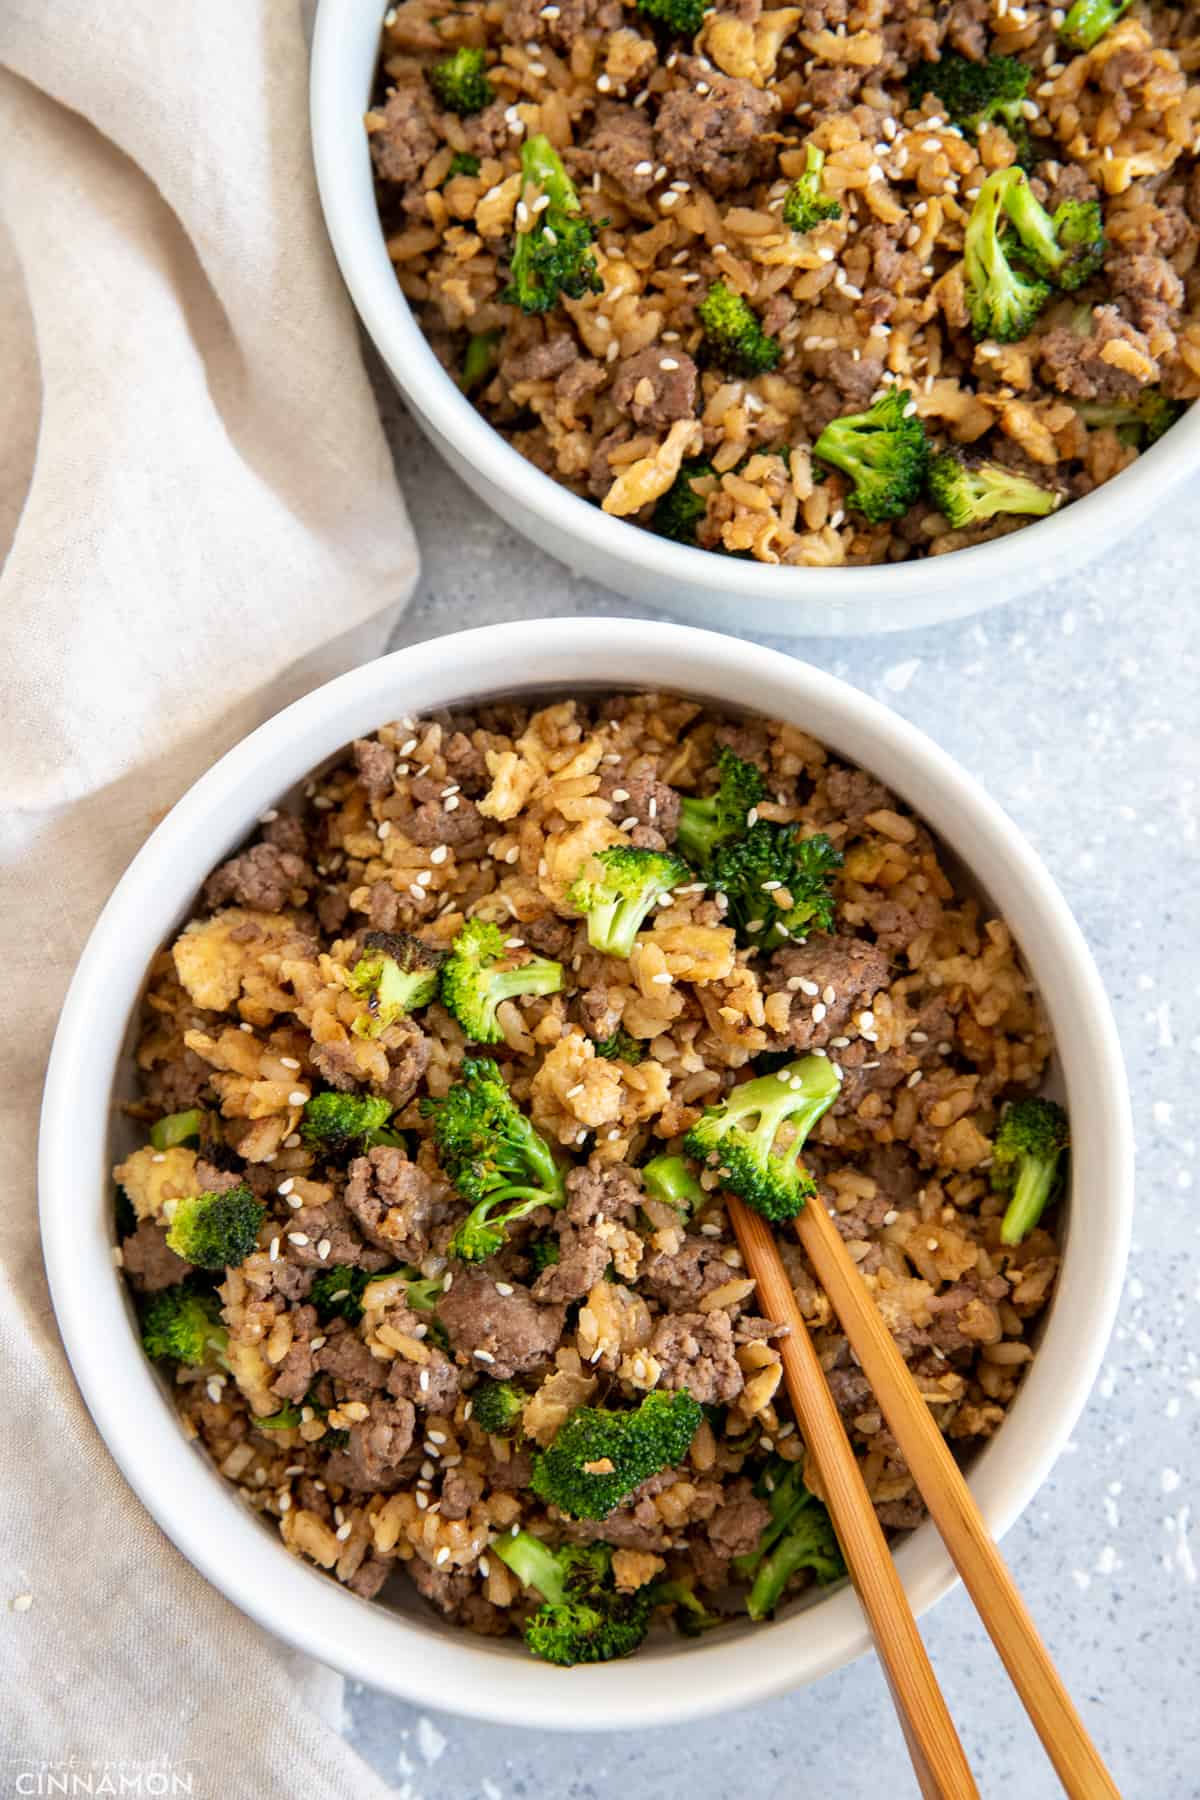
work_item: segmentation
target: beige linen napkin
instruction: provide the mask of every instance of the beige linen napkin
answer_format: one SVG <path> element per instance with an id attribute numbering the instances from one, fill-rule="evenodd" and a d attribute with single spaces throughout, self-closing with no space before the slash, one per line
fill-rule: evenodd
<path id="1" fill-rule="evenodd" d="M 106 1767 L 115 1792 L 120 1771 L 170 1758 L 198 1798 L 368 1795 L 385 1791 L 318 1714 L 338 1716 L 341 1682 L 259 1632 L 185 1564 L 124 1486 L 80 1403 L 53 1327 L 37 1241 L 34 1186 L 36 1117 L 45 1058 L 69 973 L 101 904 L 156 818 L 216 755 L 284 701 L 377 649 L 416 577 L 416 551 L 360 361 L 353 320 L 324 239 L 308 152 L 306 53 L 299 0 L 2 0 L 0 7 L 0 556 L 0 734 L 4 1023 L 0 1035 L 0 1571 L 0 1793 L 30 1793 L 44 1764 Z"/>

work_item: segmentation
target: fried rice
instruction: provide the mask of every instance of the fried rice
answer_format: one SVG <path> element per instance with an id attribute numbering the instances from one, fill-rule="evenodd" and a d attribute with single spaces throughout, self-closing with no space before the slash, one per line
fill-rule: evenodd
<path id="1" fill-rule="evenodd" d="M 470 389 L 477 408 L 540 470 L 614 514 L 647 526 L 681 467 L 700 459 L 698 545 L 771 563 L 832 567 L 943 553 L 1019 529 L 1029 520 L 1008 514 L 955 530 L 927 496 L 897 518 L 873 525 L 848 505 L 848 483 L 811 454 L 821 428 L 895 388 L 907 392 L 933 444 L 999 460 L 1067 502 L 1109 481 L 1140 454 L 1129 432 L 1081 418 L 1080 402 L 1134 399 L 1152 388 L 1183 403 L 1200 394 L 1200 167 L 1200 34 L 1194 5 L 1138 5 L 1085 53 L 1062 44 L 1063 12 L 1037 0 L 904 0 L 814 0 L 765 12 L 756 0 L 709 9 L 694 40 L 667 37 L 635 6 L 612 0 L 405 1 L 385 15 L 378 92 L 367 120 L 383 224 L 397 277 L 440 360 L 460 378 L 467 339 L 494 340 L 492 367 Z M 931 92 L 911 103 L 908 79 L 921 65 L 948 55 L 1019 57 L 1031 72 L 1025 112 L 1033 192 L 1052 209 L 1065 199 L 1101 199 L 1107 252 L 1102 270 L 1078 292 L 1056 295 L 1025 339 L 1006 344 L 972 337 L 964 298 L 963 229 L 986 175 L 1015 161 L 1018 147 L 999 123 L 965 136 Z M 531 317 L 503 299 L 515 234 L 530 227 L 519 148 L 534 133 L 559 148 L 599 234 L 595 254 L 601 289 Z M 717 280 L 746 298 L 781 352 L 775 369 L 747 379 L 705 362 L 696 306 Z M 427 80 L 432 63 L 460 45 L 484 48 L 494 100 L 468 117 L 441 110 Z M 806 233 L 789 231 L 779 212 L 810 144 L 825 152 L 824 189 L 843 212 Z"/>
<path id="2" fill-rule="evenodd" d="M 729 718 L 684 698 L 639 694 L 405 718 L 362 740 L 210 876 L 190 921 L 151 967 L 136 1058 L 142 1093 L 130 1112 L 144 1124 L 189 1107 L 206 1115 L 199 1147 L 136 1148 L 115 1170 L 127 1212 L 120 1259 L 140 1307 L 194 1274 L 165 1241 L 175 1209 L 191 1193 L 248 1183 L 266 1210 L 254 1249 L 214 1282 L 229 1342 L 220 1367 L 177 1366 L 172 1388 L 184 1428 L 289 1549 L 370 1599 L 401 1571 L 451 1621 L 497 1636 L 520 1626 L 534 1601 L 489 1545 L 518 1526 L 546 1539 L 597 1538 L 615 1547 L 618 1579 L 631 1590 L 661 1575 L 686 1575 L 717 1610 L 728 1606 L 732 1558 L 754 1549 L 767 1516 L 760 1479 L 770 1457 L 797 1463 L 820 1495 L 781 1383 L 780 1324 L 760 1316 L 727 1216 L 718 1172 L 703 1171 L 704 1200 L 690 1219 L 643 1191 L 640 1169 L 771 1052 L 823 1054 L 841 1067 L 840 1097 L 809 1137 L 806 1161 L 847 1245 L 953 1451 L 963 1460 L 998 1430 L 1021 1381 L 1059 1267 L 1056 1240 L 1044 1224 L 1008 1248 L 988 1174 L 992 1132 L 1006 1100 L 1037 1088 L 1052 1048 L 1045 1017 L 1005 925 L 955 884 L 929 831 L 870 774 L 844 764 L 794 724 Z M 448 1257 L 449 1238 L 468 1209 L 440 1168 L 426 1105 L 449 1090 L 470 1046 L 440 999 L 376 1032 L 360 1030 L 364 1004 L 348 981 L 367 930 L 406 931 L 444 950 L 471 915 L 499 923 L 514 962 L 534 952 L 563 964 L 562 991 L 503 1001 L 495 1056 L 517 1102 L 568 1169 L 568 1207 L 514 1225 L 500 1254 L 475 1267 Z M 711 791 L 721 744 L 759 765 L 768 785 L 759 816 L 826 835 L 842 852 L 833 929 L 765 954 L 738 948 L 719 893 L 690 881 L 659 904 L 627 960 L 595 952 L 567 888 L 595 850 L 620 844 L 662 849 L 673 841 L 682 796 Z M 580 1404 L 626 1405 L 685 1385 L 706 1408 L 685 1460 L 640 1485 L 607 1519 L 572 1521 L 530 1491 L 531 1461 Z M 904 1531 L 923 1516 L 913 1481 L 797 1240 L 781 1229 L 780 1251 L 882 1524 Z M 307 1101 L 325 1089 L 384 1098 L 403 1146 L 323 1155 L 300 1136 Z M 471 1414 L 480 1377 L 516 1374 L 528 1389 L 520 1436 L 488 1435 Z M 360 1320 L 318 1318 L 312 1281 L 334 1264 L 369 1274 Z M 420 1273 L 438 1296 L 433 1314 L 409 1311 L 398 1263 Z M 530 1245 L 548 1226 L 559 1232 L 560 1262 L 536 1274 Z M 640 1061 L 597 1054 L 618 1028 L 635 1042 Z"/>

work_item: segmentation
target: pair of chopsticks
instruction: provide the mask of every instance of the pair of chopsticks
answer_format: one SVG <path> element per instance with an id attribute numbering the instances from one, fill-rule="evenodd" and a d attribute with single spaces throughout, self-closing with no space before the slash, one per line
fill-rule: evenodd
<path id="1" fill-rule="evenodd" d="M 836 1313 L 920 1492 L 1067 1794 L 1074 1800 L 1120 1800 L 1119 1792 L 1084 1728 L 957 1465 L 822 1201 L 806 1204 L 794 1223 L 798 1236 Z M 803 1438 L 819 1474 L 831 1518 L 890 1687 L 922 1794 L 928 1800 L 968 1800 L 979 1795 L 964 1754 L 768 1223 L 727 1193 L 729 1215 L 764 1314 L 792 1328 L 780 1344 L 785 1381 Z"/>

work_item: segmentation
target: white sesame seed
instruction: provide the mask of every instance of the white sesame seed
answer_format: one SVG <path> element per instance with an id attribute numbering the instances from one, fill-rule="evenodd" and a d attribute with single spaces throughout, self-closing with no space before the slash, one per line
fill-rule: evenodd
<path id="1" fill-rule="evenodd" d="M 919 1085 L 923 1078 L 923 1072 L 919 1069 L 915 1069 L 907 1079 L 906 1086 L 911 1089 Z"/>
<path id="2" fill-rule="evenodd" d="M 427 1493 L 418 1488 L 415 1494 L 416 1504 L 419 1510 L 424 1511 L 428 1508 L 429 1502 Z"/>
<path id="3" fill-rule="evenodd" d="M 830 1047 L 837 1048 L 842 1048 L 847 1047 L 850 1043 L 850 1038 L 844 1035 L 840 1035 L 830 1039 Z"/>
<path id="4" fill-rule="evenodd" d="M 602 93 L 606 93 L 611 90 L 612 84 L 610 77 L 604 72 L 597 78 L 596 85 L 597 90 Z"/>
<path id="5" fill-rule="evenodd" d="M 815 1023 L 819 1023 L 825 1018 L 827 1011 L 826 1005 L 822 1002 L 818 1001 L 814 1005 L 812 1009 L 812 1018 Z"/>
<path id="6" fill-rule="evenodd" d="M 307 1091 L 296 1089 L 288 1094 L 288 1102 L 289 1106 L 296 1107 L 303 1106 L 307 1101 L 309 1097 Z"/>
<path id="7" fill-rule="evenodd" d="M 821 998 L 825 1003 L 830 1005 L 834 1003 L 836 999 L 836 991 L 832 984 L 827 984 L 822 991 Z"/>
<path id="8" fill-rule="evenodd" d="M 503 1297 L 510 1297 L 514 1294 L 514 1289 L 512 1285 L 505 1282 L 496 1281 L 494 1285 L 497 1293 Z"/>
<path id="9" fill-rule="evenodd" d="M 664 970 L 654 975 L 651 979 L 653 984 L 662 985 L 670 985 L 673 981 L 673 977 L 670 972 Z"/>
<path id="10" fill-rule="evenodd" d="M 300 1232 L 293 1232 L 287 1234 L 289 1242 L 298 1247 L 303 1247 L 308 1245 L 309 1241 L 307 1234 Z"/>
<path id="11" fill-rule="evenodd" d="M 447 812 L 457 810 L 460 804 L 460 795 L 454 794 L 445 800 L 445 805 L 444 810 Z"/>
<path id="12" fill-rule="evenodd" d="M 241 1022 L 239 1025 L 239 1030 L 247 1034 L 253 1034 L 253 1026 L 247 1022 Z"/>
<path id="13" fill-rule="evenodd" d="M 702 1235 L 715 1238 L 721 1235 L 722 1228 L 719 1223 L 710 1222 L 702 1223 L 699 1229 Z"/>
<path id="14" fill-rule="evenodd" d="M 568 1089 L 565 1096 L 568 1100 L 577 1097 L 585 1091 L 585 1083 L 579 1082 Z"/>
<path id="15" fill-rule="evenodd" d="M 280 1237 L 277 1235 L 271 1239 L 269 1247 L 269 1259 L 272 1263 L 278 1260 L 280 1247 Z"/>
<path id="16" fill-rule="evenodd" d="M 626 831 L 632 830 L 636 828 L 639 822 L 636 815 L 630 815 L 621 822 L 619 829 Z"/>
<path id="17" fill-rule="evenodd" d="M 282 1066 L 294 1071 L 300 1069 L 301 1064 L 298 1059 L 284 1056 L 279 1058 Z"/>
<path id="18" fill-rule="evenodd" d="M 653 163 L 650 161 L 642 161 L 635 165 L 633 173 L 638 176 L 648 176 L 653 174 Z"/>
<path id="19" fill-rule="evenodd" d="M 476 1359 L 486 1364 L 494 1364 L 495 1358 L 493 1355 L 481 1349 L 476 1349 L 472 1353 Z"/>
<path id="20" fill-rule="evenodd" d="M 166 1160 L 166 1156 L 164 1152 L 159 1152 L 152 1155 L 152 1164 L 163 1164 Z"/>
<path id="21" fill-rule="evenodd" d="M 858 1022 L 860 1027 L 865 1031 L 871 1029 L 875 1023 L 875 1018 L 873 1013 L 870 1009 L 866 1009 L 859 1014 Z"/>
<path id="22" fill-rule="evenodd" d="M 317 1252 L 320 1259 L 324 1260 L 328 1257 L 331 1247 L 330 1238 L 326 1237 L 318 1241 Z"/>
<path id="23" fill-rule="evenodd" d="M 290 1494 L 285 1491 L 278 1496 L 278 1509 L 281 1514 L 286 1514 L 291 1508 L 292 1503 Z"/>

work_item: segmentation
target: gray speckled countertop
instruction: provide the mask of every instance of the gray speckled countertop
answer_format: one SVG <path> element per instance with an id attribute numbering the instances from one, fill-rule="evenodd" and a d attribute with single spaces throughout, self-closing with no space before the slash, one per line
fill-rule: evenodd
<path id="1" fill-rule="evenodd" d="M 1127 1800 L 1195 1800 L 1200 1793 L 1200 1516 L 1200 1275 L 1195 1102 L 1200 1032 L 1198 781 L 1200 507 L 1181 496 L 1144 541 L 1036 597 L 962 624 L 872 640 L 778 643 L 870 692 L 925 729 L 982 781 L 1037 846 L 1065 893 L 1098 959 L 1116 1010 L 1132 1085 L 1138 1156 L 1138 1205 L 1126 1293 L 1100 1381 L 1066 1455 L 1006 1542 L 1007 1559 Z M 404 1800 L 707 1800 L 752 1793 L 760 1800 L 833 1793 L 845 1800 L 916 1793 L 882 1678 L 869 1658 L 801 1693 L 699 1725 L 628 1736 L 547 1736 L 431 1716 L 360 1687 L 347 1692 L 347 1733 Z M 646 614 L 546 559 L 483 508 L 443 466 L 388 394 L 382 402 L 425 560 L 420 592 L 394 639 L 397 645 L 492 621 L 578 613 Z M 1061 1791 L 961 1590 L 926 1619 L 925 1636 L 984 1796 L 1047 1800 Z"/>

